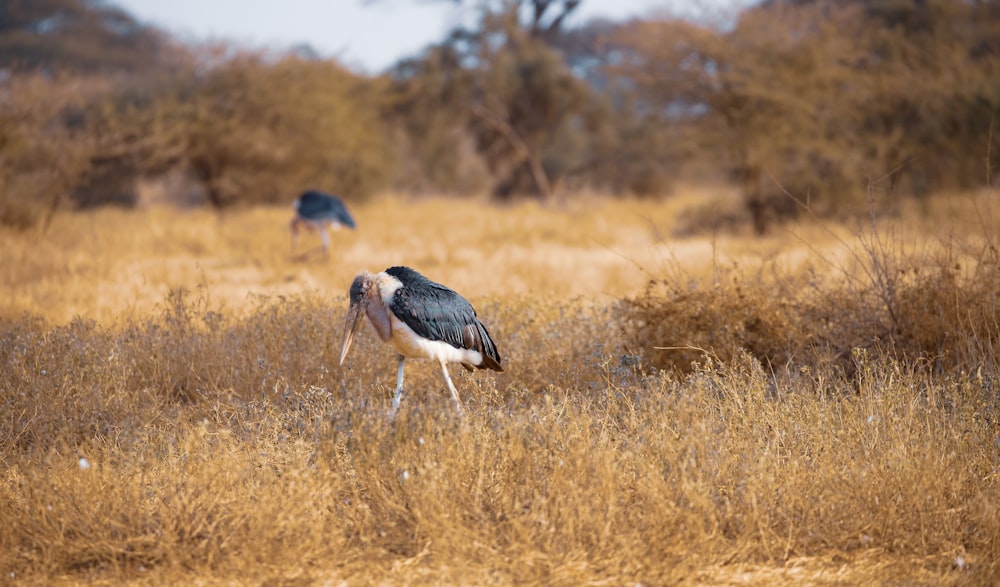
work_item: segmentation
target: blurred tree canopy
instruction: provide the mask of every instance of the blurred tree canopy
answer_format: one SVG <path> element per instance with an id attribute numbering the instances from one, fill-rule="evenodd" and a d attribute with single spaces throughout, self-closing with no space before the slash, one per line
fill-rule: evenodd
<path id="1" fill-rule="evenodd" d="M 354 74 L 333 61 L 313 59 L 292 53 L 270 54 L 222 46 L 186 47 L 170 42 L 162 33 L 139 25 L 126 14 L 102 2 L 82 0 L 0 1 L 0 77 L 0 224 L 27 227 L 44 220 L 64 201 L 79 208 L 110 203 L 137 204 L 137 179 L 180 173 L 214 207 L 238 204 L 288 202 L 307 187 L 335 189 L 360 198 L 387 185 L 393 165 L 388 129 L 383 122 L 384 81 Z M 191 200 L 190 193 L 173 194 L 177 202 Z"/>
<path id="2" fill-rule="evenodd" d="M 686 139 L 696 146 L 695 159 L 711 154 L 741 186 L 757 231 L 764 231 L 775 215 L 794 211 L 796 198 L 821 212 L 854 206 L 866 189 L 905 189 L 918 196 L 935 190 L 981 186 L 1000 159 L 991 144 L 1000 95 L 995 59 L 1000 15 L 997 3 L 973 3 L 954 0 L 862 0 L 836 1 L 770 1 L 743 13 L 733 30 L 723 32 L 681 21 L 632 22 L 616 31 L 617 59 L 610 67 L 619 83 L 633 90 L 644 111 L 651 112 L 659 125 L 684 127 Z"/>
<path id="3" fill-rule="evenodd" d="M 205 186 L 210 203 L 219 207 L 241 202 L 285 202 L 295 197 L 302 189 L 312 186 L 333 186 L 360 198 L 383 184 L 388 171 L 388 138 L 380 120 L 379 83 L 355 75 L 331 61 L 306 60 L 290 55 L 272 62 L 258 56 L 239 54 L 204 75 L 194 75 L 183 87 L 183 95 L 174 97 L 167 115 L 179 121 L 185 131 L 180 135 L 165 136 L 163 141 Z"/>
<path id="4" fill-rule="evenodd" d="M 95 73 L 103 71 L 137 71 L 158 63 L 167 40 L 158 30 L 142 25 L 126 12 L 109 4 L 76 0 L 3 0 L 0 4 L 0 62 L 6 68 L 24 71 L 43 69 Z"/>
<path id="5" fill-rule="evenodd" d="M 759 231 L 805 204 L 819 214 L 850 212 L 871 189 L 919 197 L 941 190 L 986 186 L 1000 158 L 995 129 L 1000 99 L 1000 2 L 961 0 L 767 0 L 718 25 L 663 16 L 620 22 L 601 20 L 576 23 L 573 18 L 583 0 L 477 0 L 475 21 L 378 76 L 361 75 L 308 52 L 261 52 L 228 45 L 186 47 L 107 2 L 96 0 L 0 0 L 0 224 L 25 227 L 41 224 L 60 205 L 138 204 L 139 182 L 178 175 L 187 179 L 168 199 L 190 202 L 192 190 L 213 206 L 287 202 L 311 186 L 359 199 L 385 188 L 414 193 L 489 194 L 502 198 L 593 190 L 616 194 L 666 196 L 677 179 L 733 182 L 743 190 L 747 220 Z"/>
<path id="6" fill-rule="evenodd" d="M 559 37 L 564 19 L 579 5 L 577 0 L 483 3 L 477 28 L 458 28 L 439 46 L 431 48 L 421 56 L 400 63 L 390 74 L 397 121 L 421 153 L 438 153 L 430 171 L 435 175 L 424 182 L 432 189 L 447 190 L 455 186 L 441 185 L 440 179 L 457 176 L 459 169 L 486 169 L 486 175 L 478 183 L 491 185 L 491 191 L 500 198 L 520 194 L 551 195 L 555 182 L 570 174 L 578 156 L 573 140 L 578 130 L 584 133 L 593 97 L 585 82 L 572 74 L 562 55 L 553 48 L 552 40 Z M 437 108 L 447 103 L 447 116 L 420 116 L 428 105 Z M 413 116 L 423 119 L 412 123 Z"/>

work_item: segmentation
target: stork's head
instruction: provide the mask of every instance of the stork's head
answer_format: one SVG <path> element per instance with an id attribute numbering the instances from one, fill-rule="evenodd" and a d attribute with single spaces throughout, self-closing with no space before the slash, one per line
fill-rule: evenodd
<path id="1" fill-rule="evenodd" d="M 349 290 L 349 297 L 350 303 L 344 326 L 344 332 L 339 364 L 343 364 L 363 315 L 368 315 L 374 324 L 376 320 L 388 320 L 381 300 L 376 281 L 375 276 L 367 272 L 362 272 L 356 276 Z M 376 324 L 377 329 L 380 324 Z"/>

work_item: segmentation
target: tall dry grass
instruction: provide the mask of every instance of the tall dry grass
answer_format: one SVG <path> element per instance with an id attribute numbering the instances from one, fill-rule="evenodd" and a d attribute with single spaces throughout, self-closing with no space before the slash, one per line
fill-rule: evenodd
<path id="1" fill-rule="evenodd" d="M 3 269 L 7 314 L 0 329 L 0 528 L 0 574 L 24 583 L 376 583 L 437 584 L 894 583 L 993 584 L 1000 578 L 1000 397 L 997 393 L 988 262 L 966 265 L 973 239 L 928 241 L 919 216 L 905 217 L 890 255 L 868 244 L 873 233 L 800 225 L 793 236 L 750 242 L 734 237 L 671 242 L 668 205 L 595 201 L 561 208 L 524 205 L 487 212 L 467 202 L 386 200 L 356 210 L 362 231 L 334 238 L 341 248 L 329 259 L 290 262 L 281 211 L 260 210 L 220 219 L 160 211 L 56 218 L 62 229 L 35 240 L 3 234 L 20 260 Z M 367 331 L 343 368 L 337 365 L 345 286 L 359 266 L 380 270 L 393 255 L 468 295 L 500 345 L 505 373 L 453 373 L 469 414 L 456 417 L 435 367 L 417 362 L 407 367 L 408 394 L 397 422 L 385 419 L 395 375 L 392 355 Z M 924 330 L 934 332 L 952 316 L 966 316 L 929 346 L 910 343 L 904 320 L 929 300 Z M 882 285 L 866 276 L 868 260 L 895 264 L 891 315 Z M 83 233 L 89 256 L 68 245 Z M 908 266 L 921 257 L 924 280 Z M 70 308 L 84 308 L 76 320 L 63 318 Z M 391 233 L 408 216 L 412 229 Z M 696 348 L 685 363 L 671 356 Z M 938 277 L 960 259 L 950 280 Z"/>
<path id="2" fill-rule="evenodd" d="M 706 351 L 727 361 L 742 349 L 772 368 L 805 364 L 833 367 L 851 374 L 857 369 L 850 352 L 859 348 L 908 362 L 925 360 L 940 374 L 963 368 L 997 370 L 1000 338 L 1000 259 L 994 235 L 996 220 L 989 215 L 990 194 L 980 194 L 960 203 L 947 199 L 918 212 L 912 208 L 881 219 L 874 214 L 852 222 L 850 237 L 823 227 L 812 227 L 830 239 L 817 246 L 811 234 L 796 236 L 809 253 L 794 269 L 769 262 L 751 271 L 728 265 L 714 272 L 710 278 L 678 278 L 688 273 L 684 267 L 648 283 L 641 295 L 627 297 L 621 304 L 622 325 L 633 347 L 641 350 L 653 365 L 683 370 Z M 652 348 L 650 339 L 661 343 Z"/>
<path id="3" fill-rule="evenodd" d="M 638 290 L 672 249 L 668 240 L 674 206 L 632 200 L 618 203 L 594 197 L 547 206 L 529 202 L 498 208 L 482 202 L 440 199 L 410 200 L 390 196 L 352 208 L 360 229 L 334 233 L 330 258 L 320 255 L 318 236 L 303 235 L 293 255 L 287 226 L 292 207 L 246 209 L 217 214 L 207 210 L 176 211 L 165 207 L 131 211 L 111 209 L 56 216 L 48 232 L 0 231 L 0 244 L 6 261 L 0 265 L 0 316 L 17 316 L 25 310 L 62 324 L 79 315 L 109 324 L 128 316 L 142 317 L 155 309 L 171 289 L 203 287 L 213 304 L 240 311 L 253 306 L 248 294 L 289 295 L 312 289 L 330 297 L 343 294 L 355 274 L 363 267 L 376 272 L 395 264 L 411 265 L 471 297 L 512 294 L 566 297 L 596 297 L 604 302 Z M 696 255 L 711 256 L 709 244 L 690 241 Z"/>

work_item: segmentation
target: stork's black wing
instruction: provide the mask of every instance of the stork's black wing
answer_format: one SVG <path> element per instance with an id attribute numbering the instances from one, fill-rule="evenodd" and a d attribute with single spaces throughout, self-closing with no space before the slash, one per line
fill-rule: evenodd
<path id="1" fill-rule="evenodd" d="M 301 217 L 311 220 L 325 220 L 334 221 L 353 229 L 357 225 L 343 203 L 338 197 L 313 190 L 309 190 L 302 194 L 296 202 L 295 210 Z"/>
<path id="2" fill-rule="evenodd" d="M 407 267 L 391 267 L 385 272 L 397 279 L 404 285 L 395 292 L 389 309 L 418 335 L 431 340 L 445 342 L 457 348 L 479 351 L 483 356 L 483 363 L 477 367 L 502 371 L 501 359 L 494 342 L 486 329 L 478 319 L 472 305 L 459 294 L 447 287 L 429 280 L 417 272 Z"/>

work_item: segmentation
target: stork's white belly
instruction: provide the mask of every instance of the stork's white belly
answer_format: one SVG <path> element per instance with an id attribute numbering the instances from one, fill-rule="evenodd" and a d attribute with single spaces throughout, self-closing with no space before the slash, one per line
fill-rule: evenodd
<path id="1" fill-rule="evenodd" d="M 395 316 L 390 313 L 391 335 L 388 342 L 399 354 L 409 358 L 423 358 L 432 359 L 440 362 L 463 363 L 474 365 L 479 365 L 483 358 L 481 353 L 474 350 L 460 349 L 441 341 L 432 341 L 419 336 L 407 325 Z"/>

